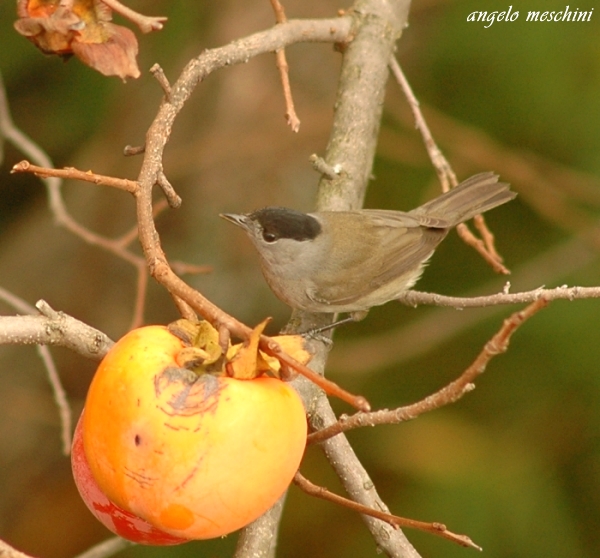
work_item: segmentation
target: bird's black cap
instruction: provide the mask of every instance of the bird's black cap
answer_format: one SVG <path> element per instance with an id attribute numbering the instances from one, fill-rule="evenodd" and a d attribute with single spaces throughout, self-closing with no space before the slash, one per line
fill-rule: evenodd
<path id="1" fill-rule="evenodd" d="M 250 219 L 258 223 L 261 227 L 264 239 L 268 242 L 273 242 L 281 238 L 292 239 L 298 241 L 305 241 L 314 240 L 320 233 L 322 229 L 321 225 L 315 217 L 304 213 L 287 208 L 277 207 L 269 207 L 252 212 L 249 216 Z"/>

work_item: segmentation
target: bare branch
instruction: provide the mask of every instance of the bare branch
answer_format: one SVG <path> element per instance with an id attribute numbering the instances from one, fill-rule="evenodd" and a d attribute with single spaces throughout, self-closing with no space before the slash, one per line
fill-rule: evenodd
<path id="1" fill-rule="evenodd" d="M 356 456 L 346 437 L 342 434 L 324 441 L 322 447 L 325 454 L 351 499 L 372 509 L 377 509 L 389 514 L 389 509 L 378 494 L 374 484 L 367 472 Z M 368 515 L 362 515 L 363 519 L 371 532 L 380 550 L 390 557 L 407 558 L 420 558 L 418 553 L 411 544 L 400 529 L 396 529 L 386 522 Z M 326 397 L 320 396 L 317 400 L 309 417 L 311 425 L 314 429 L 320 429 L 336 422 L 336 418 Z"/>
<path id="2" fill-rule="evenodd" d="M 503 265 L 501 257 L 493 245 L 491 249 L 487 245 L 485 241 L 475 237 L 466 224 L 467 223 L 461 223 L 456 226 L 456 230 L 460 238 L 469 246 L 476 250 L 495 272 L 504 275 L 510 275 L 510 270 Z M 485 224 L 484 216 L 478 214 L 477 219 L 477 225 L 478 229 L 485 229 L 484 238 L 488 241 L 493 241 L 494 237 Z"/>
<path id="3" fill-rule="evenodd" d="M 138 185 L 135 181 L 96 174 L 91 171 L 83 171 L 70 167 L 59 169 L 38 166 L 31 163 L 25 160 L 14 165 L 10 173 L 31 173 L 42 178 L 49 178 L 51 177 L 65 179 L 73 179 L 116 188 L 135 194 L 138 189 Z"/>
<path id="4" fill-rule="evenodd" d="M 286 108 L 285 118 L 292 131 L 296 133 L 299 132 L 301 122 L 296 112 L 289 80 L 289 65 L 288 65 L 284 49 L 276 50 L 276 64 L 280 74 Z"/>
<path id="5" fill-rule="evenodd" d="M 436 143 L 426 122 L 420 108 L 420 104 L 400 66 L 395 57 L 390 58 L 390 67 L 395 78 L 402 90 L 409 104 L 415 122 L 415 126 L 419 131 L 430 159 L 438 175 L 443 192 L 447 192 L 451 187 L 455 187 L 459 182 L 450 164 Z"/>
<path id="6" fill-rule="evenodd" d="M 286 120 L 292 131 L 298 133 L 300 126 L 300 121 L 296 113 L 289 80 L 289 68 L 284 49 L 280 49 L 276 51 L 276 58 L 277 64 L 280 74 L 286 107 Z M 287 22 L 287 18 L 282 4 L 277 0 L 270 0 L 276 17 L 276 23 L 281 24 Z"/>
<path id="7" fill-rule="evenodd" d="M 325 160 L 315 154 L 313 154 L 308 158 L 314 169 L 326 178 L 330 180 L 334 180 L 336 178 L 340 175 L 340 171 L 339 167 L 332 167 L 331 165 L 327 164 Z"/>
<path id="8" fill-rule="evenodd" d="M 139 256 L 127 250 L 119 240 L 111 240 L 95 233 L 78 223 L 69 213 L 62 197 L 62 181 L 61 172 L 80 179 L 118 187 L 130 192 L 137 191 L 138 186 L 135 182 L 92 174 L 73 169 L 61 170 L 54 169 L 50 157 L 34 142 L 19 130 L 12 121 L 2 80 L 0 74 L 0 134 L 36 164 L 27 163 L 23 166 L 29 169 L 35 168 L 49 173 L 42 179 L 46 187 L 49 207 L 52 214 L 57 223 L 89 244 L 100 247 L 133 265 L 136 269 L 138 274 L 138 284 L 147 279 L 146 261 Z M 134 314 L 133 323 L 141 323 L 141 313 L 139 301 L 142 295 L 138 292 L 138 303 Z"/>
<path id="9" fill-rule="evenodd" d="M 123 151 L 124 155 L 127 156 L 132 156 L 136 155 L 143 154 L 145 150 L 145 146 L 136 146 L 126 145 Z"/>
<path id="10" fill-rule="evenodd" d="M 343 58 L 332 128 L 324 159 L 325 163 L 336 171 L 334 176 L 323 175 L 320 181 L 316 205 L 318 210 L 347 210 L 361 207 L 370 177 L 380 127 L 385 88 L 389 75 L 388 63 L 406 23 L 410 0 L 396 0 L 385 2 L 359 0 L 353 6 L 356 23 L 351 41 L 346 40 L 342 48 Z M 325 454 L 352 500 L 374 509 L 389 511 L 377 493 L 372 481 L 345 438 L 338 436 L 322 444 Z M 419 555 L 401 531 L 375 518 L 362 516 L 380 550 L 391 557 L 415 558 Z M 335 416 L 325 396 L 303 396 L 313 427 L 320 427 L 335 422 Z M 313 327 L 322 317 L 294 311 L 291 322 L 297 327 Z M 322 347 L 311 363 L 312 367 L 322 372 L 327 358 L 327 350 Z"/>
<path id="11" fill-rule="evenodd" d="M 54 361 L 47 346 L 37 345 L 36 349 L 42 360 L 46 368 L 50 384 L 52 388 L 55 402 L 57 406 L 59 413 L 61 428 L 61 437 L 64 455 L 70 455 L 72 440 L 71 434 L 72 430 L 72 415 L 71 410 L 66 393 L 63 387 Z"/>
<path id="12" fill-rule="evenodd" d="M 348 508 L 359 513 L 379 519 L 388 523 L 394 527 L 404 527 L 416 529 L 445 538 L 462 546 L 473 548 L 479 550 L 483 549 L 474 543 L 468 536 L 456 534 L 448 530 L 445 525 L 437 522 L 430 523 L 402 517 L 390 514 L 373 509 L 348 499 L 333 493 L 324 487 L 316 485 L 310 481 L 299 472 L 297 472 L 294 478 L 294 483 L 308 494 Z"/>
<path id="13" fill-rule="evenodd" d="M 134 23 L 139 27 L 142 32 L 147 33 L 156 30 L 161 30 L 163 27 L 163 23 L 168 20 L 166 17 L 156 16 L 146 16 L 137 12 L 126 6 L 117 0 L 101 0 L 113 10 Z"/>
<path id="14" fill-rule="evenodd" d="M 158 82 L 163 90 L 167 101 L 170 101 L 171 95 L 171 86 L 162 68 L 159 64 L 154 64 L 150 69 L 150 71 Z M 128 152 L 127 154 L 132 154 Z"/>
<path id="15" fill-rule="evenodd" d="M 422 313 L 416 318 L 390 329 L 355 339 L 350 342 L 338 341 L 337 350 L 331 353 L 330 363 L 334 369 L 343 370 L 345 375 L 366 375 L 374 370 L 386 368 L 426 354 L 433 348 L 449 342 L 454 337 L 475 327 L 484 320 L 499 314 L 504 311 L 501 304 L 470 311 L 458 311 L 452 306 L 441 307 Z M 560 285 L 564 279 L 598 261 L 598 253 L 583 242 L 582 238 L 574 237 L 535 256 L 514 270 L 514 281 L 523 285 L 538 285 L 545 281 Z M 496 293 L 498 289 L 498 281 L 494 279 L 485 285 L 463 294 L 462 298 L 478 298 L 483 294 Z M 507 283 L 502 290 L 503 295 L 510 292 L 510 284 Z M 534 300 L 524 300 L 523 305 Z M 445 323 L 443 328 L 438 327 L 440 323 Z M 461 301 L 457 301 L 460 307 Z"/>
<path id="16" fill-rule="evenodd" d="M 15 125 L 10 114 L 9 106 L 3 81 L 2 75 L 0 72 L 0 136 L 11 143 L 24 154 L 42 166 L 49 167 L 53 166 L 49 156 L 34 142 L 19 129 Z"/>
<path id="17" fill-rule="evenodd" d="M 103 333 L 66 314 L 59 312 L 56 317 L 38 316 L 0 316 L 0 345 L 5 344 L 31 345 L 35 344 L 42 345 L 52 345 L 65 347 L 87 358 L 100 361 L 114 343 Z"/>
<path id="18" fill-rule="evenodd" d="M 168 203 L 171 208 L 176 208 L 180 207 L 182 202 L 181 198 L 175 191 L 173 187 L 162 170 L 158 173 L 157 183 L 163 192 Z"/>
<path id="19" fill-rule="evenodd" d="M 457 297 L 417 291 L 407 291 L 398 301 L 409 306 L 416 307 L 424 304 L 437 306 L 452 307 L 458 309 L 495 306 L 495 305 L 516 304 L 530 303 L 542 299 L 549 301 L 558 300 L 567 300 L 572 301 L 578 299 L 600 298 L 600 287 L 585 287 L 577 286 L 569 287 L 565 285 L 551 289 L 541 288 L 516 293 L 502 292 L 490 295 L 474 297 Z"/>
<path id="20" fill-rule="evenodd" d="M 527 320 L 548 304 L 547 300 L 541 298 L 532 303 L 525 309 L 515 313 L 505 320 L 501 328 L 485 346 L 473 363 L 454 381 L 426 398 L 410 405 L 391 410 L 383 410 L 370 413 L 359 413 L 349 417 L 342 417 L 334 424 L 326 428 L 313 433 L 308 436 L 308 443 L 318 443 L 340 433 L 359 427 L 383 424 L 393 424 L 413 419 L 424 413 L 455 402 L 474 389 L 474 380 L 484 372 L 490 360 L 494 357 L 506 351 L 512 334 Z"/>

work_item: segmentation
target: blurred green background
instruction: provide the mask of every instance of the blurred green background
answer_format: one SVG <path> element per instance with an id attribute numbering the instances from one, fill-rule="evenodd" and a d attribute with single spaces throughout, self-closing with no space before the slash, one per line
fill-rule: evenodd
<path id="1" fill-rule="evenodd" d="M 511 0 L 520 17 L 513 23 L 467 23 L 469 12 L 506 10 L 511 3 L 494 0 L 414 0 L 408 27 L 398 45 L 398 57 L 421 103 L 433 133 L 460 178 L 485 170 L 497 171 L 520 194 L 517 200 L 492 212 L 487 219 L 510 269 L 513 292 L 545 286 L 600 284 L 600 236 L 597 224 L 600 202 L 600 12 L 587 23 L 526 23 L 527 10 L 561 10 L 567 5 L 556 0 Z M 594 558 L 600 555 L 600 301 L 555 302 L 517 332 L 506 355 L 495 358 L 473 392 L 458 403 L 405 424 L 353 432 L 348 435 L 386 502 L 399 515 L 444 523 L 482 545 L 487 558 Z M 288 205 L 305 211 L 312 208 L 318 178 L 307 161 L 311 153 L 323 154 L 328 137 L 340 60 L 330 45 L 309 44 L 288 49 L 292 87 L 302 124 L 299 135 L 286 129 L 282 96 L 272 55 L 215 73 L 199 86 L 177 122 L 166 152 L 165 172 L 184 201 L 181 209 L 164 213 L 157 222 L 168 257 L 213 266 L 213 273 L 188 279 L 228 312 L 252 324 L 273 314 L 273 332 L 284 324 L 290 312 L 266 288 L 248 241 L 216 216 L 223 211 L 246 211 L 266 205 Z M 130 0 L 131 8 L 170 18 L 163 32 L 139 37 L 142 78 L 125 84 L 93 72 L 79 62 L 47 58 L 13 30 L 14 1 L 0 2 L 0 62 L 15 123 L 49 153 L 56 166 L 70 166 L 135 179 L 140 159 L 121 156 L 125 144 L 141 144 L 162 94 L 147 69 L 157 61 L 172 81 L 192 56 L 274 24 L 269 2 Z M 61 454 L 58 417 L 41 363 L 32 347 L 0 348 L 0 538 L 39 558 L 68 558 L 110 535 L 85 509 L 72 482 L 68 458 Z M 39 297 L 117 338 L 130 326 L 136 287 L 135 269 L 55 226 L 40 181 L 8 172 L 24 156 L 6 143 L 0 174 L 0 285 L 33 304 Z M 350 390 L 364 394 L 376 409 L 414 402 L 459 376 L 515 307 L 459 311 L 428 308 L 409 309 L 393 303 L 373 310 L 365 321 L 339 330 L 327 374 Z M 436 194 L 438 185 L 400 90 L 390 82 L 374 175 L 365 204 L 371 207 L 409 209 Z M 357 515 L 290 489 L 278 553 L 279 558 L 378 556 L 373 542 Z M 418 288 L 454 295 L 497 292 L 505 283 L 453 234 L 439 247 Z M 72 215 L 89 228 L 112 237 L 134 226 L 134 205 L 127 195 L 82 183 L 66 183 L 63 192 Z M 231 557 L 236 535 L 170 548 L 132 548 L 119 555 L 125 558 Z M 95 364 L 63 350 L 52 349 L 74 411 L 79 413 Z M 474 552 L 422 533 L 406 532 L 423 556 L 464 557 Z M 170 321 L 178 316 L 167 294 L 151 283 L 144 317 L 148 323 Z M 286 0 L 287 17 L 330 17 L 343 5 L 326 0 Z M 301 471 L 311 479 L 339 491 L 340 487 L 317 448 L 309 448 Z M 590 0 L 570 7 L 591 10 Z M 2 314 L 15 312 L 2 303 Z"/>

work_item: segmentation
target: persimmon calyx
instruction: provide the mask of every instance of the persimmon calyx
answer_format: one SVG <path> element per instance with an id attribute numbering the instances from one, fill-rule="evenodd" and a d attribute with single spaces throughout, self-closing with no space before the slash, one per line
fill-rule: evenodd
<path id="1" fill-rule="evenodd" d="M 230 345 L 225 355 L 219 341 L 219 332 L 207 321 L 194 322 L 186 319 L 178 320 L 168 325 L 168 330 L 180 340 L 184 346 L 177 354 L 175 360 L 180 367 L 191 370 L 197 374 L 225 375 L 242 380 L 253 379 L 265 374 L 271 375 L 281 379 L 288 379 L 278 359 L 268 355 L 259 349 L 260 338 L 271 318 L 267 318 L 253 329 L 248 339 L 242 343 Z M 298 335 L 282 335 L 273 338 L 289 355 L 303 364 L 307 364 L 313 356 L 306 348 L 304 339 Z"/>

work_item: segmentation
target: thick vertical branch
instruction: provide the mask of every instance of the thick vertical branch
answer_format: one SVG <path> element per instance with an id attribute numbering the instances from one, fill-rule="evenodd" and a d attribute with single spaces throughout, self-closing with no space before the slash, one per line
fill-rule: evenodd
<path id="1" fill-rule="evenodd" d="M 324 161 L 336 174 L 321 177 L 316 207 L 320 210 L 343 210 L 361 207 L 372 170 L 379 131 L 386 84 L 389 76 L 388 63 L 407 20 L 411 0 L 359 0 L 353 7 L 355 14 L 355 35 L 350 43 L 344 46 L 344 54 L 336 102 L 333 126 Z M 379 496 L 367 473 L 344 436 L 340 435 L 324 443 L 324 451 L 351 498 L 365 505 L 383 510 L 388 509 Z M 364 516 L 364 520 L 372 534 L 379 549 L 390 557 L 418 558 L 418 554 L 401 531 L 371 517 Z M 313 427 L 322 427 L 336 420 L 326 397 L 321 396 L 315 401 L 314 394 L 309 401 L 301 391 L 308 409 L 313 409 L 311 420 Z M 322 321 L 324 317 L 295 312 L 293 318 L 294 326 L 305 330 L 306 326 L 313 327 L 317 320 Z M 322 343 L 312 364 L 321 363 L 323 368 L 314 368 L 322 374 L 329 349 Z"/>
<path id="2" fill-rule="evenodd" d="M 317 210 L 347 210 L 361 207 L 372 169 L 379 131 L 385 91 L 389 73 L 389 58 L 395 50 L 395 44 L 406 24 L 410 0 L 360 0 L 353 5 L 358 22 L 353 40 L 345 47 L 331 135 L 324 159 L 330 166 L 339 170 L 338 177 L 332 180 L 323 176 L 320 182 L 317 203 Z"/>
<path id="3" fill-rule="evenodd" d="M 367 472 L 359 460 L 350 444 L 344 435 L 338 435 L 322 443 L 325 455 L 343 484 L 351 499 L 366 506 L 389 513 L 389 509 L 379 496 L 375 487 Z M 387 523 L 363 514 L 363 519 L 371 532 L 379 550 L 388 556 L 396 558 L 419 558 L 419 555 L 400 529 L 395 529 Z M 310 418 L 312 428 L 319 429 L 336 422 L 336 418 L 326 397 L 322 395 L 317 403 L 315 411 Z"/>

